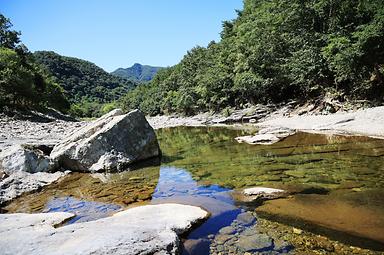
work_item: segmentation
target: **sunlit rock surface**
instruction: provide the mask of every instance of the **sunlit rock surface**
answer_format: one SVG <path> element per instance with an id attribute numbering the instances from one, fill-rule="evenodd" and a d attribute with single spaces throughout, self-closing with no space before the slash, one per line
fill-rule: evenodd
<path id="1" fill-rule="evenodd" d="M 57 165 L 75 171 L 83 171 L 120 170 L 127 165 L 132 163 L 159 155 L 160 151 L 156 136 L 151 126 L 149 125 L 144 116 L 140 111 L 136 110 L 124 115 L 120 110 L 116 109 L 100 118 L 94 122 L 82 128 L 69 137 L 64 141 L 55 146 L 50 156 Z"/>
<path id="2" fill-rule="evenodd" d="M 194 225 L 208 216 L 207 212 L 198 207 L 174 204 L 164 204 L 160 205 L 151 205 L 133 208 L 117 213 L 113 216 L 89 222 L 73 224 L 55 228 L 54 226 L 74 216 L 68 213 L 24 214 L 6 214 L 0 215 L 0 245 L 2 249 L 2 254 L 124 254 L 177 254 L 179 243 L 178 234 L 184 233 Z"/>

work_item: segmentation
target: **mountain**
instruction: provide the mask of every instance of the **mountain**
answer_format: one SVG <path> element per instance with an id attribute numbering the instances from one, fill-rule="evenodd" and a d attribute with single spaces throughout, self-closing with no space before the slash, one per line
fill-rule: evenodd
<path id="1" fill-rule="evenodd" d="M 136 82 L 146 82 L 152 80 L 153 78 L 156 74 L 162 67 L 155 67 L 147 65 L 142 65 L 138 63 L 135 63 L 132 67 L 126 68 L 119 68 L 111 73 L 113 75 L 130 80 Z"/>
<path id="2" fill-rule="evenodd" d="M 68 98 L 71 103 L 79 103 L 83 101 L 102 103 L 107 103 L 118 99 L 136 85 L 133 82 L 110 74 L 91 62 L 76 58 L 63 56 L 51 51 L 36 51 L 33 55 L 36 61 L 53 76 L 55 81 L 64 89 Z"/>

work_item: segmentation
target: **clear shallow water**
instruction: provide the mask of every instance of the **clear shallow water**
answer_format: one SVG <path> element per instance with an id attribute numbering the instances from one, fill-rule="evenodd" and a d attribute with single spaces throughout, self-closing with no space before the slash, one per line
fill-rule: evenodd
<path id="1" fill-rule="evenodd" d="M 234 202 L 230 194 L 231 189 L 221 187 L 217 185 L 199 185 L 196 180 L 194 180 L 189 172 L 185 169 L 166 166 L 160 168 L 160 175 L 158 184 L 152 197 L 152 203 L 174 202 L 202 207 L 203 208 L 211 213 L 211 217 L 200 226 L 191 232 L 186 238 L 190 240 L 204 240 L 199 243 L 200 246 L 198 252 L 200 255 L 209 254 L 209 247 L 210 241 L 209 235 L 213 235 L 217 234 L 219 230 L 226 226 L 229 226 L 243 210 L 240 209 L 234 205 Z M 183 254 L 189 254 L 187 250 L 184 250 Z"/>
<path id="2" fill-rule="evenodd" d="M 16 200 L 4 209 L 10 212 L 31 212 L 71 210 L 81 215 L 76 221 L 85 221 L 107 216 L 112 212 L 133 204 L 175 202 L 200 206 L 211 212 L 212 216 L 208 221 L 190 233 L 187 240 L 199 240 L 198 246 L 202 247 L 198 254 L 204 254 L 212 240 L 209 236 L 216 233 L 222 227 L 230 225 L 243 210 L 230 196 L 231 189 L 260 185 L 286 189 L 299 194 L 290 199 L 272 201 L 257 209 L 266 217 L 277 215 L 276 219 L 295 223 L 303 221 L 318 226 L 323 226 L 337 233 L 348 233 L 352 235 L 384 243 L 384 141 L 362 137 L 350 137 L 299 133 L 271 146 L 252 146 L 235 142 L 234 137 L 249 134 L 249 131 L 235 130 L 220 128 L 181 128 L 157 130 L 157 134 L 163 153 L 161 166 L 146 167 L 130 172 L 104 174 L 93 176 L 86 174 L 73 174 L 60 183 L 52 185 L 37 193 L 26 195 Z"/>
<path id="3" fill-rule="evenodd" d="M 111 204 L 89 201 L 83 200 L 79 200 L 75 198 L 71 197 L 62 197 L 58 198 L 54 198 L 47 203 L 43 212 L 49 213 L 50 212 L 67 212 L 75 214 L 75 217 L 66 222 L 68 224 L 86 222 L 110 216 L 115 212 L 121 209 L 121 206 Z"/>

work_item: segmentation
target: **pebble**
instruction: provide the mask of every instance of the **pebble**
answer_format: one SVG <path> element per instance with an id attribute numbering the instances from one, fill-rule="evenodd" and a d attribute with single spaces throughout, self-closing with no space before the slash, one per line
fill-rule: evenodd
<path id="1" fill-rule="evenodd" d="M 265 234 L 256 234 L 252 236 L 246 236 L 240 237 L 240 238 L 237 244 L 238 248 L 243 251 L 247 252 L 264 251 L 273 249 L 273 242 L 272 238 Z"/>
<path id="2" fill-rule="evenodd" d="M 299 235 L 301 235 L 303 231 L 302 230 L 297 228 L 293 228 L 293 233 Z"/>

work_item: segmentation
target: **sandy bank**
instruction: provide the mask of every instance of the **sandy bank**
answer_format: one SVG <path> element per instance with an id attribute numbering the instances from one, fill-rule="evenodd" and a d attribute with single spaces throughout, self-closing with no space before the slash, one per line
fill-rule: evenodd
<path id="1" fill-rule="evenodd" d="M 257 123 L 258 126 L 265 127 L 269 126 L 276 127 L 284 127 L 307 132 L 326 133 L 356 134 L 360 135 L 384 138 L 384 106 L 379 107 L 370 108 L 353 112 L 329 114 L 330 115 L 310 115 L 302 116 L 284 117 L 280 116 L 276 117 L 267 117 L 264 121 Z"/>

